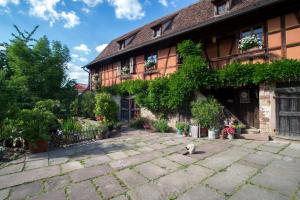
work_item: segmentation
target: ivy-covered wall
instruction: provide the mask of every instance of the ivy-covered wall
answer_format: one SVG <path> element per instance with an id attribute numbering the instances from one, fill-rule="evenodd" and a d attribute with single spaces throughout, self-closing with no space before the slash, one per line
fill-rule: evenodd
<path id="1" fill-rule="evenodd" d="M 224 69 L 216 70 L 210 69 L 204 58 L 200 55 L 203 55 L 201 44 L 195 44 L 190 40 L 186 40 L 178 45 L 178 51 L 183 61 L 183 63 L 178 71 L 171 75 L 147 81 L 145 80 L 129 80 L 115 86 L 101 89 L 111 92 L 110 93 L 122 95 L 127 94 L 135 96 L 137 104 L 149 110 L 158 116 L 162 116 L 168 113 L 176 113 L 186 105 L 194 96 L 195 92 L 206 90 L 212 88 L 220 88 L 231 87 L 235 88 L 248 85 L 272 84 L 272 83 L 280 81 L 292 81 L 300 79 L 300 62 L 296 60 L 285 59 L 275 61 L 271 63 L 253 63 L 243 64 L 238 62 L 227 65 Z"/>

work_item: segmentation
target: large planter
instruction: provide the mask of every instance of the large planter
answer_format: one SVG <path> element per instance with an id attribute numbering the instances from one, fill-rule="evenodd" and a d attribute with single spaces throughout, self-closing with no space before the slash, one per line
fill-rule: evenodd
<path id="1" fill-rule="evenodd" d="M 178 135 L 182 135 L 183 134 L 183 130 L 179 129 L 177 129 L 177 133 Z"/>
<path id="2" fill-rule="evenodd" d="M 189 131 L 189 135 L 194 138 L 199 138 L 199 126 L 194 125 L 190 125 Z"/>
<path id="3" fill-rule="evenodd" d="M 41 141 L 36 141 L 35 144 L 31 144 L 30 142 L 29 147 L 29 149 L 31 153 L 38 153 L 47 152 L 48 150 L 48 142 L 43 140 L 39 140 Z"/>
<path id="4" fill-rule="evenodd" d="M 200 128 L 200 137 L 207 137 L 208 135 L 208 129 L 206 128 Z"/>
<path id="5" fill-rule="evenodd" d="M 218 130 L 208 130 L 208 138 L 212 140 L 212 139 L 216 139 L 218 134 L 217 131 Z"/>
<path id="6" fill-rule="evenodd" d="M 229 140 L 233 140 L 234 138 L 234 134 L 228 134 L 228 138 Z"/>

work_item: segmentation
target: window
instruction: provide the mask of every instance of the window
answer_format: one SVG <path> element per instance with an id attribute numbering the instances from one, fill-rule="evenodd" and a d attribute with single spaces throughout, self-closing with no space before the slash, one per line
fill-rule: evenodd
<path id="1" fill-rule="evenodd" d="M 131 44 L 135 37 L 137 33 L 134 34 L 123 40 L 119 41 L 119 46 L 120 44 L 119 49 L 121 50 L 125 48 L 126 47 Z"/>
<path id="2" fill-rule="evenodd" d="M 152 54 L 147 54 L 145 57 L 145 70 L 152 70 L 156 68 L 157 60 L 157 53 L 150 53 Z"/>
<path id="3" fill-rule="evenodd" d="M 262 26 L 258 26 L 256 27 L 247 29 L 243 31 L 242 30 L 241 37 L 243 38 L 248 37 L 252 35 L 256 35 L 262 42 L 263 40 L 263 36 L 264 34 Z"/>
<path id="4" fill-rule="evenodd" d="M 165 32 L 168 30 L 169 30 L 173 27 L 172 26 L 174 19 L 174 17 L 171 17 L 173 18 L 167 20 L 160 24 L 152 28 L 153 30 L 153 37 L 155 38 L 160 36 Z"/>
<path id="5" fill-rule="evenodd" d="M 162 26 L 160 25 L 155 27 L 154 26 L 153 31 L 154 31 L 153 36 L 155 38 L 161 36 L 162 32 Z"/>
<path id="6" fill-rule="evenodd" d="M 121 70 L 122 74 L 131 74 L 135 73 L 135 59 L 136 58 L 132 57 L 131 58 L 124 60 L 121 61 Z"/>
<path id="7" fill-rule="evenodd" d="M 222 15 L 226 13 L 227 9 L 226 10 L 227 6 L 226 2 L 222 2 L 224 3 L 221 3 L 217 5 L 216 6 L 216 14 L 218 15 Z"/>

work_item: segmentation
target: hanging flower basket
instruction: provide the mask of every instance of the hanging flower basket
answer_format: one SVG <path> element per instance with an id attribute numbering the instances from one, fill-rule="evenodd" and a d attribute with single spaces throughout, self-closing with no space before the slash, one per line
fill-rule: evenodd
<path id="1" fill-rule="evenodd" d="M 246 51 L 252 48 L 257 48 L 262 49 L 263 47 L 263 43 L 259 37 L 255 34 L 253 34 L 253 35 L 245 37 L 240 40 L 239 41 L 239 49 L 243 50 L 241 51 Z"/>

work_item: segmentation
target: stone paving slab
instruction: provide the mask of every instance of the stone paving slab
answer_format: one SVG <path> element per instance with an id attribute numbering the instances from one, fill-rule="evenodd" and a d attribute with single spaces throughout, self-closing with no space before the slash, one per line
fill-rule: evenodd
<path id="1" fill-rule="evenodd" d="M 28 162 L 25 163 L 25 170 L 29 170 L 33 169 L 40 168 L 48 166 L 48 159 L 39 159 L 41 160 L 37 160 Z"/>
<path id="2" fill-rule="evenodd" d="M 152 162 L 157 165 L 164 169 L 169 170 L 167 171 L 172 172 L 178 169 L 181 165 L 179 165 L 179 164 L 169 160 L 166 158 L 159 158 L 152 161 Z"/>
<path id="3" fill-rule="evenodd" d="M 122 171 L 116 173 L 117 177 L 125 183 L 127 187 L 132 188 L 133 188 L 146 183 L 148 182 L 148 180 L 136 172 L 130 169 L 126 169 Z"/>
<path id="4" fill-rule="evenodd" d="M 251 182 L 257 185 L 263 186 L 277 191 L 283 194 L 285 194 L 291 196 L 292 193 L 296 192 L 299 186 L 300 180 L 300 160 L 289 161 L 283 160 L 274 160 L 272 163 L 262 170 L 260 174 L 257 175 L 251 179 Z"/>
<path id="5" fill-rule="evenodd" d="M 155 152 L 141 154 L 124 159 L 113 161 L 110 164 L 110 166 L 114 169 L 120 170 L 121 169 L 135 165 L 137 165 L 141 163 L 149 161 L 159 157 L 162 156 L 162 153 L 160 152 L 155 151 Z"/>
<path id="6" fill-rule="evenodd" d="M 43 186 L 41 182 L 39 181 L 35 182 L 33 182 L 28 184 L 17 186 L 13 188 L 12 188 L 11 192 L 10 199 L 15 200 L 21 200 L 26 198 L 35 196 L 36 195 L 41 192 L 42 192 Z"/>
<path id="7" fill-rule="evenodd" d="M 83 165 L 78 161 L 71 161 L 73 162 L 69 162 L 61 165 L 62 173 L 65 173 L 80 169 L 84 168 L 83 167 Z"/>
<path id="8" fill-rule="evenodd" d="M 235 194 L 229 199 L 232 200 L 273 200 L 288 200 L 289 198 L 278 193 L 277 192 L 264 189 L 263 188 L 252 185 L 245 185 Z"/>
<path id="9" fill-rule="evenodd" d="M 90 181 L 85 181 L 71 186 L 70 189 L 70 194 L 71 200 L 97 200 L 101 199 L 97 192 L 95 188 Z"/>
<path id="10" fill-rule="evenodd" d="M 86 168 L 81 169 L 74 171 L 69 174 L 73 182 L 78 182 L 86 180 L 100 176 L 107 174 L 113 171 L 112 170 L 108 165 L 101 165 L 103 166 L 98 166 Z"/>
<path id="11" fill-rule="evenodd" d="M 80 143 L 45 153 L 25 156 L 17 160 L 2 164 L 0 171 L 0 199 L 12 199 L 22 195 L 29 196 L 34 199 L 69 199 L 115 199 L 119 200 L 130 199 L 135 200 L 160 199 L 164 200 L 173 199 L 225 199 L 239 199 L 243 200 L 252 197 L 256 199 L 289 199 L 294 200 L 299 199 L 300 167 L 300 143 L 275 141 L 269 142 L 242 140 L 212 140 L 184 137 L 169 133 L 160 134 L 156 133 L 148 133 L 144 131 L 129 131 L 121 137 L 103 140 Z M 184 156 L 181 154 L 185 151 L 185 146 L 193 142 L 196 146 L 196 154 Z"/>
<path id="12" fill-rule="evenodd" d="M 188 191 L 182 195 L 177 198 L 179 200 L 197 200 L 201 199 L 210 200 L 225 200 L 225 196 L 218 193 L 214 190 L 210 188 L 204 186 L 198 185 L 197 184 L 194 188 Z"/>
<path id="13" fill-rule="evenodd" d="M 10 165 L 8 166 L 0 169 L 0 176 L 3 175 L 14 173 L 22 171 L 23 167 L 24 167 L 24 163 L 18 163 L 20 164 Z"/>
<path id="14" fill-rule="evenodd" d="M 290 145 L 287 148 L 280 152 L 281 155 L 284 155 L 293 157 L 300 158 L 300 143 L 294 143 Z"/>
<path id="15" fill-rule="evenodd" d="M 4 200 L 7 199 L 7 198 L 9 195 L 10 190 L 8 189 L 3 189 L 5 190 L 0 190 L 0 200 Z"/>
<path id="16" fill-rule="evenodd" d="M 89 167 L 102 164 L 107 163 L 112 160 L 107 156 L 105 155 L 101 155 L 96 157 L 95 157 L 84 160 L 84 165 L 85 167 Z"/>
<path id="17" fill-rule="evenodd" d="M 104 198 L 105 199 L 109 199 L 113 197 L 117 196 L 125 192 L 126 190 L 125 188 L 121 186 L 119 182 L 114 176 L 110 175 L 111 176 L 103 176 L 94 180 L 95 185 L 96 185 Z"/>
<path id="18" fill-rule="evenodd" d="M 209 178 L 206 182 L 209 186 L 221 191 L 227 194 L 231 194 L 248 179 L 253 175 L 254 175 L 258 169 L 247 166 L 236 163 L 235 163 L 224 171 L 221 172 Z"/>
<path id="19" fill-rule="evenodd" d="M 34 197 L 30 199 L 33 200 L 65 200 L 66 198 L 66 196 L 65 191 L 61 189 L 61 190 L 49 192 L 50 193 L 45 193 Z"/>
<path id="20" fill-rule="evenodd" d="M 71 181 L 70 177 L 67 175 L 62 175 L 64 176 L 59 176 L 53 177 L 45 181 L 45 190 L 48 191 L 54 191 L 65 188 L 66 187 L 69 185 L 70 185 Z"/>
<path id="21" fill-rule="evenodd" d="M 227 167 L 237 161 L 241 159 L 248 154 L 247 152 L 239 151 L 231 149 L 230 149 L 223 152 L 217 154 L 205 159 L 205 160 L 199 162 L 199 164 L 215 170 L 220 170 Z"/>
<path id="22" fill-rule="evenodd" d="M 60 170 L 59 166 L 55 165 L 57 166 L 53 166 L 42 168 L 31 170 L 25 171 L 18 173 L 8 175 L 0 176 L 0 189 L 1 189 L 30 182 L 42 179 L 47 178 L 58 175 L 60 174 Z"/>
<path id="23" fill-rule="evenodd" d="M 168 159 L 175 162 L 180 164 L 183 165 L 188 165 L 193 163 L 197 161 L 197 160 L 184 155 L 175 153 L 176 154 L 173 154 L 169 156 L 165 157 Z"/>
<path id="24" fill-rule="evenodd" d="M 127 158 L 128 157 L 124 152 L 120 151 L 112 153 L 107 154 L 109 155 L 108 156 L 115 160 L 124 159 L 122 158 Z"/>
<path id="25" fill-rule="evenodd" d="M 159 179 L 158 179 L 157 183 L 158 187 L 162 188 L 164 192 L 164 196 L 166 196 L 171 197 L 179 194 L 183 192 L 194 185 L 199 183 L 206 178 L 213 174 L 213 171 L 203 167 L 196 165 L 191 165 L 190 167 L 176 171 Z"/>
<path id="26" fill-rule="evenodd" d="M 146 163 L 136 166 L 135 169 L 137 171 L 142 175 L 147 178 L 151 180 L 156 179 L 168 173 L 168 171 L 156 165 L 149 162 L 147 163 Z"/>

